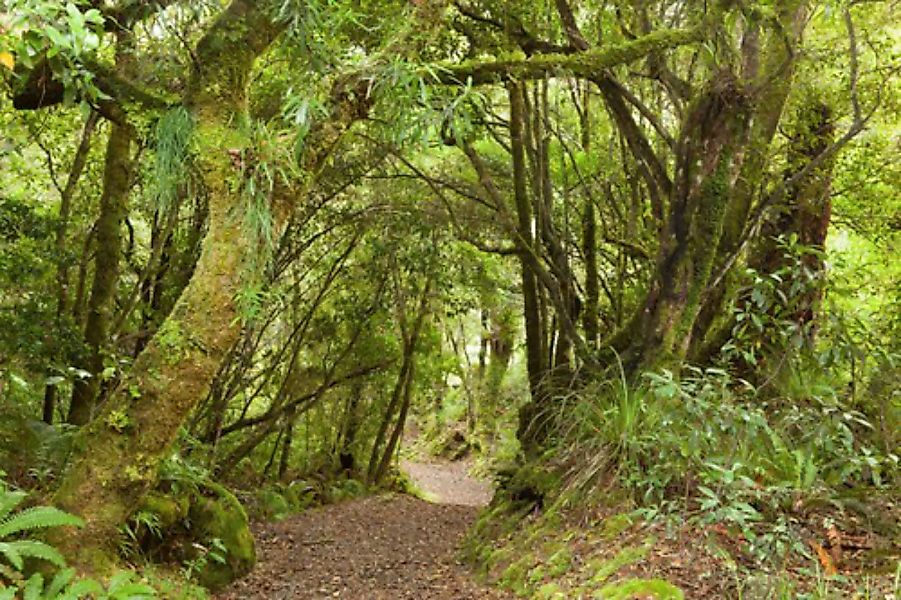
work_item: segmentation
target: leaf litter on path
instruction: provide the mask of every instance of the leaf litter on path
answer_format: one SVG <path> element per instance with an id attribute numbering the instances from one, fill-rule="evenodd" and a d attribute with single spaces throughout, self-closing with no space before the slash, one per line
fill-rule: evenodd
<path id="1" fill-rule="evenodd" d="M 484 600 L 509 598 L 504 592 L 478 584 L 471 571 L 454 557 L 463 537 L 476 518 L 479 508 L 490 500 L 490 486 L 468 478 L 462 466 L 425 463 L 405 463 L 405 467 L 420 487 L 442 504 L 437 504 L 402 495 L 383 495 L 317 508 L 276 523 L 259 523 L 255 528 L 259 563 L 252 573 L 217 596 L 218 600 L 269 600 L 340 598 L 354 600 Z"/>

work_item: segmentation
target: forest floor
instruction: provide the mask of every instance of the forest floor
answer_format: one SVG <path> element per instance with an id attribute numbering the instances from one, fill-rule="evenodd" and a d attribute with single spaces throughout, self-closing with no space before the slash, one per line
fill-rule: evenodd
<path id="1" fill-rule="evenodd" d="M 404 495 L 392 494 L 371 497 L 317 508 L 279 522 L 259 523 L 254 528 L 259 562 L 253 572 L 217 596 L 218 600 L 343 598 L 357 600 L 476 600 L 508 597 L 504 592 L 484 587 L 475 581 L 473 573 L 455 558 L 461 539 L 475 519 L 480 508 L 490 501 L 491 485 L 468 476 L 467 462 L 426 462 L 404 461 L 402 467 L 430 502 Z"/>

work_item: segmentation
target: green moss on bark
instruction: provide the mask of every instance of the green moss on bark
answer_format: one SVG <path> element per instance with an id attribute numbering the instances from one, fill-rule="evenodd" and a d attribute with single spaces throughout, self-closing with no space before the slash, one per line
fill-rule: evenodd
<path id="1" fill-rule="evenodd" d="M 562 73 L 590 79 L 603 73 L 605 69 L 631 62 L 653 53 L 703 41 L 706 29 L 700 27 L 686 30 L 668 30 L 656 31 L 636 39 L 619 44 L 574 54 L 539 54 L 527 58 L 520 57 L 487 61 L 470 61 L 455 65 L 442 65 L 435 75 L 440 82 L 447 84 L 471 84 L 475 85 L 498 83 L 504 80 L 527 80 Z"/>

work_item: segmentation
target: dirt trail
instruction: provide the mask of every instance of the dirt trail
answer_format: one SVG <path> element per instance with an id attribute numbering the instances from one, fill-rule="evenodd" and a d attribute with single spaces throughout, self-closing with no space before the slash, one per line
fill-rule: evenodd
<path id="1" fill-rule="evenodd" d="M 478 507 L 490 500 L 490 487 L 469 477 L 464 466 L 451 463 L 423 463 L 405 462 L 403 467 L 420 488 L 441 504 L 427 502 L 404 495 L 378 496 L 314 509 L 280 522 L 259 524 L 255 529 L 259 562 L 253 573 L 218 596 L 219 600 L 258 599 L 262 600 L 343 598 L 353 600 L 477 600 L 509 597 L 502 593 L 477 584 L 469 570 L 455 560 L 454 556 L 461 539 L 477 515 Z"/>
<path id="2" fill-rule="evenodd" d="M 487 482 L 473 478 L 467 473 L 472 465 L 468 461 L 446 462 L 425 462 L 401 461 L 401 469 L 406 472 L 419 489 L 425 492 L 429 499 L 440 504 L 449 504 L 476 507 L 484 507 L 490 502 L 493 492 L 491 485 Z"/>

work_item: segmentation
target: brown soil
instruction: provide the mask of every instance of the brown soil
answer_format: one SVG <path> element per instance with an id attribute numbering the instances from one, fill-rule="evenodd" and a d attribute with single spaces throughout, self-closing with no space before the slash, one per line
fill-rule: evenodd
<path id="1" fill-rule="evenodd" d="M 218 600 L 344 598 L 354 600 L 477 600 L 509 597 L 503 593 L 478 584 L 469 570 L 455 559 L 456 548 L 476 517 L 479 505 L 487 501 L 491 489 L 468 478 L 465 473 L 447 465 L 404 463 L 420 488 L 447 504 L 434 504 L 404 495 L 384 495 L 318 508 L 277 523 L 260 523 L 255 528 L 259 563 L 253 572 L 218 596 Z"/>

